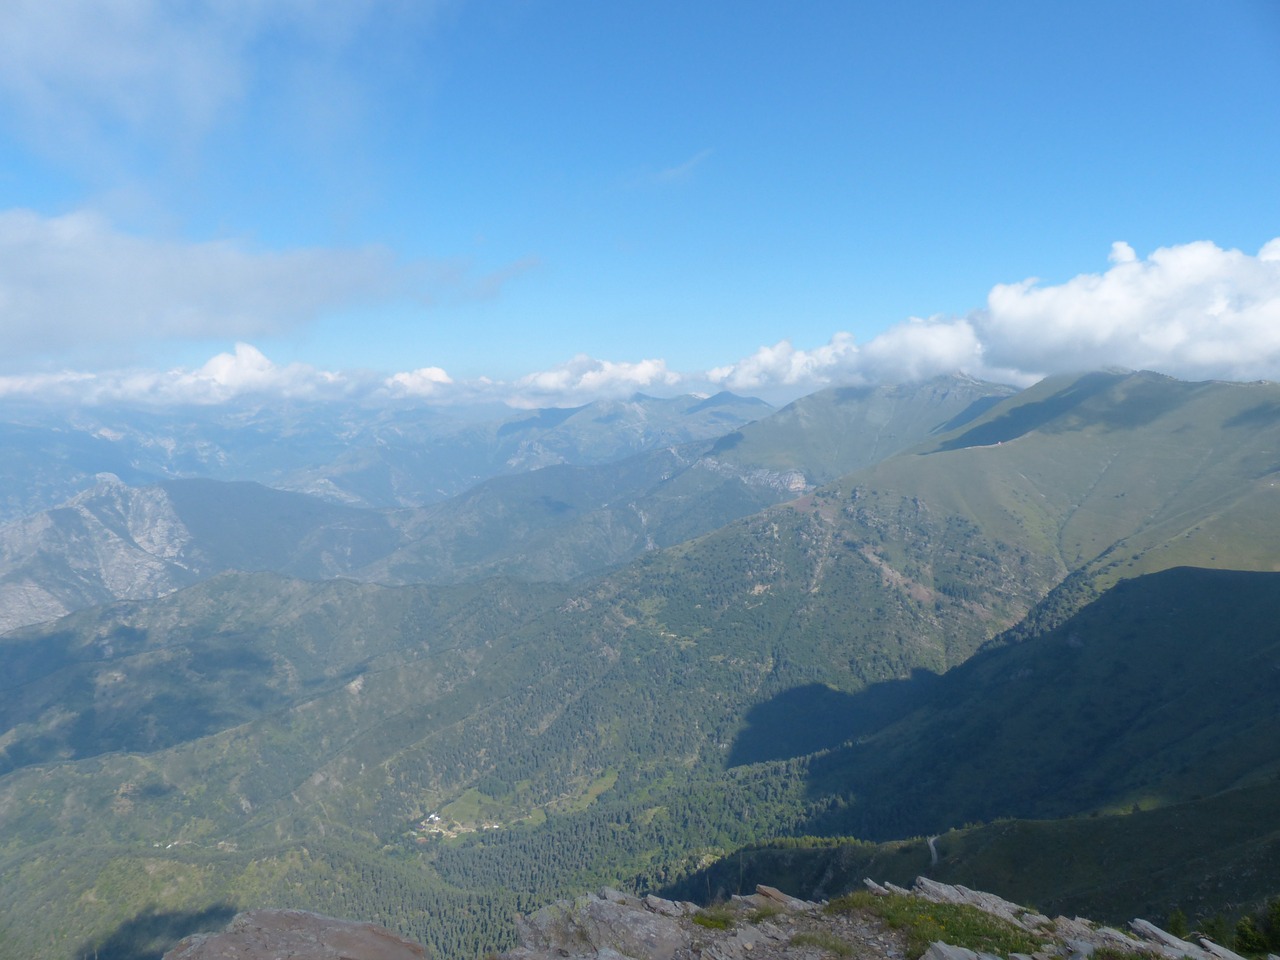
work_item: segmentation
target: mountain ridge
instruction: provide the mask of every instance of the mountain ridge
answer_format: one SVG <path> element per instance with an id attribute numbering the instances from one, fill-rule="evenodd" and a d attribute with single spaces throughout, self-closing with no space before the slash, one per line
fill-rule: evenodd
<path id="1" fill-rule="evenodd" d="M 857 739 L 897 746 L 878 762 L 888 770 L 925 723 L 915 696 L 939 715 L 967 676 L 978 698 L 997 689 L 980 667 L 1030 656 L 1079 617 L 1095 617 L 1142 588 L 1210 610 L 1172 568 L 1235 565 L 1260 577 L 1276 563 L 1270 502 L 1280 421 L 1275 385 L 1180 384 L 1141 375 L 1104 374 L 1047 384 L 998 403 L 912 448 L 812 491 L 594 577 L 559 585 L 491 581 L 446 588 L 297 583 L 266 574 L 228 574 L 160 600 L 77 614 L 69 620 L 0 637 L 14 664 L 57 641 L 84 650 L 118 637 L 117 662 L 44 664 L 45 712 L 2 733 L 5 756 L 28 756 L 0 780 L 0 876 L 59 861 L 91 835 L 100 846 L 66 862 L 67 890 L 113 903 L 98 857 L 139 869 L 173 843 L 158 871 L 209 878 L 210 890 L 247 897 L 267 874 L 316 906 L 370 904 L 375 888 L 327 890 L 315 884 L 349 869 L 371 872 L 409 931 L 427 899 L 486 920 L 430 934 L 475 948 L 498 945 L 509 913 L 606 879 L 655 889 L 748 842 L 821 830 L 845 832 L 871 808 L 858 805 Z M 163 746 L 55 759 L 88 711 L 136 702 L 121 730 L 145 731 L 166 705 L 130 696 L 132 675 L 147 670 L 153 692 L 201 673 L 198 690 L 234 686 L 248 715 Z M 897 811 L 878 803 L 867 834 L 1019 812 L 966 808 L 961 794 L 935 801 L 923 788 Z M 1177 780 L 1150 764 L 1114 795 L 1075 795 L 1083 815 Z M 1214 720 L 1238 761 L 1250 746 L 1226 710 Z M 259 665 L 254 683 L 221 660 L 231 652 Z M 765 745 L 751 723 L 762 705 L 777 734 Z M 850 697 L 865 705 L 852 727 L 833 712 Z M 813 722 L 826 724 L 822 737 L 798 735 Z"/>
<path id="2" fill-rule="evenodd" d="M 605 463 L 552 465 L 483 481 L 462 494 L 416 509 L 374 511 L 240 480 L 180 479 L 135 489 L 100 473 L 95 484 L 60 507 L 0 527 L 0 631 L 51 618 L 93 603 L 158 596 L 224 570 L 266 570 L 312 578 L 344 576 L 386 583 L 457 582 L 497 575 L 565 581 L 620 565 L 648 551 L 694 537 L 804 491 L 834 463 L 856 467 L 898 445 L 916 441 L 981 398 L 1003 394 L 1005 388 L 941 378 L 915 388 L 867 389 L 836 403 L 828 391 L 789 406 L 790 415 L 814 407 L 821 414 L 778 433 L 765 418 L 730 435 L 738 449 L 717 452 L 726 438 L 669 445 Z M 641 397 L 628 402 L 533 413 L 528 419 L 543 432 L 560 430 L 577 420 L 621 422 L 643 432 L 650 407 L 670 411 L 673 402 Z M 869 417 L 896 424 L 896 440 L 868 446 L 839 438 Z M 825 437 L 833 441 L 807 476 L 802 469 Z M 741 410 L 742 399 L 724 393 L 710 407 Z M 780 457 L 793 465 L 776 470 L 764 464 Z M 506 425 L 516 432 L 534 429 L 517 420 Z"/>

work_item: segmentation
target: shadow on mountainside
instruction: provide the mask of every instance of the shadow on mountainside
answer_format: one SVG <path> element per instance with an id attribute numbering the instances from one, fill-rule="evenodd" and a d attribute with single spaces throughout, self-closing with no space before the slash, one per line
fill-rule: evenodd
<path id="1" fill-rule="evenodd" d="M 218 903 L 201 910 L 169 911 L 160 912 L 153 907 L 148 907 L 131 918 L 122 922 L 106 937 L 100 941 L 81 944 L 74 953 L 75 960 L 161 960 L 164 954 L 185 937 L 196 933 L 221 932 L 238 911 L 230 903 Z"/>
<path id="2" fill-rule="evenodd" d="M 22 649 L 14 659 L 0 655 L 0 667 L 28 668 L 35 676 L 24 686 L 7 691 L 0 708 L 0 733 L 6 736 L 0 752 L 0 776 L 22 767 L 70 759 L 82 759 L 118 751 L 150 753 L 203 737 L 251 720 L 288 702 L 275 686 L 272 660 L 245 647 L 240 637 L 219 635 L 174 645 L 169 652 L 144 651 L 135 656 L 121 656 L 106 660 L 75 660 L 76 652 L 66 653 L 70 642 L 55 634 L 50 655 L 41 663 Z M 107 662 L 114 666 L 114 682 L 105 686 L 100 682 Z"/>
<path id="3" fill-rule="evenodd" d="M 1237 414 L 1226 421 L 1224 425 L 1230 427 L 1260 428 L 1274 425 L 1280 418 L 1280 403 L 1269 402 L 1252 407 Z"/>
<path id="4" fill-rule="evenodd" d="M 836 747 L 849 740 L 876 731 L 925 703 L 939 680 L 938 676 L 926 670 L 916 669 L 909 678 L 884 681 L 852 695 L 817 683 L 790 689 L 751 709 L 747 715 L 747 725 L 735 740 L 729 755 L 728 766 L 734 767 L 763 761 L 789 759 Z"/>
<path id="5" fill-rule="evenodd" d="M 1111 429 L 1134 428 L 1168 411 L 1172 399 L 1165 383 L 1138 379 L 1126 374 L 1097 373 L 1083 376 L 1069 387 L 1039 401 L 1021 404 L 1008 412 L 938 445 L 936 453 L 971 447 L 983 447 L 1016 439 L 1063 416 L 1120 384 L 1126 379 L 1130 380 L 1119 403 L 1111 404 L 1107 411 L 1098 413 L 1097 421 Z"/>
<path id="6" fill-rule="evenodd" d="M 995 406 L 1007 400 L 1007 396 L 986 396 L 975 400 L 949 420 L 930 431 L 931 435 L 944 434 L 960 427 L 978 418 Z"/>
<path id="7" fill-rule="evenodd" d="M 1234 787 L 1280 768 L 1280 744 L 1273 735 L 1280 718 L 1280 641 L 1280 573 L 1178 567 L 1120 582 L 1057 626 L 1017 644 L 987 649 L 937 679 L 929 693 L 901 705 L 902 722 L 880 724 L 869 739 L 846 741 L 808 764 L 809 799 L 832 802 L 802 826 L 803 832 L 826 836 L 845 835 L 878 840 L 940 832 L 961 824 L 1007 817 L 1046 819 L 1183 802 Z"/>

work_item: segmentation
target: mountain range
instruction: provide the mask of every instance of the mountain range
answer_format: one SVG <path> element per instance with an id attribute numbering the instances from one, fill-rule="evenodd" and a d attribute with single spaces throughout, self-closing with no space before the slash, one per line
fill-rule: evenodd
<path id="1" fill-rule="evenodd" d="M 760 409 L 760 403 L 723 394 L 704 400 L 659 401 L 647 397 L 567 411 L 543 411 L 490 430 L 492 440 L 515 437 L 559 453 L 546 466 L 481 481 L 465 492 L 434 503 L 391 509 L 351 506 L 351 496 L 327 497 L 268 487 L 258 480 L 173 479 L 139 486 L 108 472 L 93 474 L 91 484 L 66 502 L 0 526 L 0 631 L 46 620 L 101 602 L 157 597 L 225 570 L 266 570 L 312 579 L 342 576 L 385 583 L 456 582 L 500 574 L 561 581 L 602 570 L 717 528 L 924 438 L 950 420 L 971 416 L 991 399 L 1008 394 L 1005 387 L 945 378 L 920 389 L 828 390 L 781 410 L 787 445 L 772 418 L 741 424 L 742 412 Z M 291 442 L 292 457 L 327 456 L 340 439 L 313 428 L 307 439 Z M 132 462 L 101 461 L 138 478 L 157 468 L 133 446 Z M 217 441 L 189 440 L 190 446 L 211 448 L 223 464 L 241 461 L 223 450 L 232 443 L 222 435 Z M 726 424 L 742 426 L 723 436 L 673 442 Z M 254 423 L 245 446 L 257 447 L 263 429 Z M 447 463 L 461 454 L 449 449 L 436 451 Z M 35 473 L 55 471 L 52 459 Z"/>
<path id="2" fill-rule="evenodd" d="M 654 891 L 678 883 L 725 888 L 725 866 L 762 883 L 779 838 L 859 836 L 842 859 L 901 857 L 918 873 L 922 847 L 895 839 L 938 833 L 949 881 L 982 869 L 984 887 L 1006 895 L 978 840 L 944 840 L 966 824 L 1028 818 L 1071 824 L 1082 863 L 1119 828 L 1183 810 L 1182 856 L 1215 859 L 1234 900 L 1169 882 L 1146 893 L 1152 907 L 1222 910 L 1275 893 L 1280 877 L 1259 867 L 1280 823 L 1257 802 L 1226 848 L 1207 818 L 1271 784 L 1280 769 L 1272 732 L 1280 712 L 1276 571 L 1280 569 L 1280 385 L 1189 382 L 1119 371 L 1050 379 L 1022 392 L 954 377 L 910 387 L 826 391 L 720 435 L 489 479 L 450 499 L 380 510 L 209 477 L 138 486 L 120 473 L 58 507 L 3 528 L 4 586 L 79 582 L 55 597 L 69 615 L 0 635 L 0 949 L 24 956 L 75 956 L 144 910 L 201 912 L 219 904 L 302 907 L 378 920 L 453 957 L 509 945 L 512 914 L 606 881 Z M 1037 872 L 1019 882 L 1105 918 L 1107 886 L 1096 868 L 1057 871 L 1027 855 Z M 830 842 L 808 841 L 836 894 Z"/>
<path id="3" fill-rule="evenodd" d="M 488 478 L 560 463 L 586 464 L 607 462 L 659 446 L 719 436 L 772 411 L 765 402 L 724 393 L 711 397 L 656 398 L 638 394 L 626 401 L 597 401 L 578 408 L 514 411 L 504 406 L 431 406 L 403 401 L 372 404 L 293 401 L 176 407 L 104 405 L 69 407 L 9 401 L 0 405 L 0 433 L 7 455 L 0 469 L 0 520 L 12 520 L 52 507 L 91 486 L 96 473 L 112 473 L 132 486 L 184 478 L 259 482 L 274 488 L 312 494 L 349 505 L 380 508 L 414 506 L 446 498 Z"/>

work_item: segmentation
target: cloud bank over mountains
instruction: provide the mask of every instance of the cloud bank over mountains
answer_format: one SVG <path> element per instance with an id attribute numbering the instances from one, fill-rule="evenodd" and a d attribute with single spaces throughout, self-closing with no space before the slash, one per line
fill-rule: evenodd
<path id="1" fill-rule="evenodd" d="M 1113 243 L 1109 268 L 1101 274 L 1082 274 L 1060 284 L 1043 284 L 1035 278 L 992 287 L 985 306 L 960 317 L 910 318 L 860 346 L 847 334 L 837 333 L 828 344 L 812 350 L 797 350 L 786 340 L 709 374 L 714 381 L 739 391 L 773 386 L 914 379 L 957 369 L 987 379 L 1026 383 L 1048 374 L 1112 366 L 1155 370 L 1187 379 L 1274 379 L 1280 376 L 1280 237 L 1265 244 L 1256 255 L 1221 248 L 1208 241 L 1158 248 L 1143 261 L 1126 242 Z"/>
<path id="2" fill-rule="evenodd" d="M 582 356 L 512 379 L 456 379 L 438 365 L 387 374 L 322 370 L 303 364 L 277 365 L 246 341 L 195 369 L 0 375 L 0 395 L 88 402 L 216 403 L 258 394 L 310 398 L 414 399 L 441 403 L 501 402 L 520 407 L 566 405 L 639 391 L 666 394 L 724 389 L 786 399 L 824 386 L 912 380 L 957 371 L 996 381 L 1027 384 L 1047 374 L 1113 366 L 1155 370 L 1188 379 L 1274 379 L 1280 376 L 1280 241 L 1277 237 L 1253 255 L 1202 241 L 1157 249 L 1143 259 L 1124 241 L 1113 244 L 1107 270 L 1048 285 L 1035 278 L 993 286 L 983 307 L 952 317 L 909 318 L 860 345 L 850 333 L 836 332 L 826 344 L 803 349 L 784 339 L 724 366 L 702 371 L 673 371 L 663 359 L 611 360 Z M 310 320 L 327 310 L 460 281 L 455 275 L 423 264 L 400 264 L 385 251 L 254 253 L 221 242 L 169 246 L 120 236 L 96 219 L 74 216 L 48 220 L 13 211 L 0 215 L 0 348 L 10 357 L 73 342 L 107 343 L 154 336 L 251 338 Z"/>

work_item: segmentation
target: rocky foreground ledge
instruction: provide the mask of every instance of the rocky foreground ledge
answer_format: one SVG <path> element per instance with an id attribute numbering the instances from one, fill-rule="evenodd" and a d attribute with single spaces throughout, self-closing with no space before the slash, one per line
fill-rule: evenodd
<path id="1" fill-rule="evenodd" d="M 610 889 L 550 905 L 518 921 L 520 945 L 498 960 L 828 960 L 912 960 L 922 949 L 910 930 L 893 922 L 871 901 L 843 898 L 831 904 L 801 900 L 761 884 L 754 893 L 711 908 L 649 896 L 642 898 Z M 1050 918 L 996 896 L 919 877 L 911 890 L 866 881 L 867 889 L 878 897 L 952 906 L 990 918 L 1029 945 L 1024 952 L 993 953 L 937 939 L 925 948 L 922 960 L 1084 960 L 1095 956 L 1109 960 L 1244 960 L 1233 952 L 1201 937 L 1196 943 L 1177 938 L 1144 920 L 1132 920 L 1127 932 L 1079 918 Z M 374 925 L 334 920 L 298 911 L 265 910 L 238 915 L 223 934 L 193 936 L 165 954 L 164 960 L 270 960 L 281 957 L 309 960 L 406 960 L 426 957 L 424 949 Z"/>
<path id="2" fill-rule="evenodd" d="M 752 896 L 735 896 L 728 904 L 706 908 L 651 896 L 640 898 L 612 890 L 550 905 L 519 921 L 520 947 L 504 955 L 504 960 L 751 960 L 825 960 L 832 957 L 865 960 L 911 960 L 920 948 L 912 949 L 910 933 L 887 922 L 874 910 L 800 900 L 761 884 Z M 1144 920 L 1132 920 L 1129 933 L 1079 918 L 1049 918 L 996 896 L 920 878 L 911 890 L 867 881 L 869 891 L 885 898 L 897 896 L 976 909 L 1023 932 L 1036 947 L 1024 953 L 1008 952 L 1009 960 L 1084 960 L 1092 956 L 1148 958 L 1152 960 L 1243 960 L 1238 955 L 1205 939 L 1196 944 L 1179 939 Z M 1003 960 L 1004 955 L 981 952 L 940 939 L 928 946 L 922 960 Z"/>

